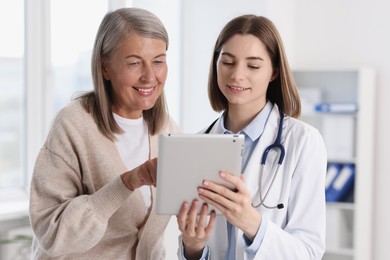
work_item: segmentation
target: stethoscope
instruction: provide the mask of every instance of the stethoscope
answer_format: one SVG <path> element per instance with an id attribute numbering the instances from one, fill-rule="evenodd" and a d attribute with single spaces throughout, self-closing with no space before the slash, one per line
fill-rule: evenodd
<path id="1" fill-rule="evenodd" d="M 264 151 L 263 155 L 262 156 L 260 167 L 260 174 L 259 179 L 260 177 L 259 186 L 259 195 L 260 201 L 261 202 L 256 205 L 255 206 L 252 202 L 252 206 L 256 208 L 262 206 L 263 206 L 268 209 L 281 209 L 285 208 L 283 203 L 278 203 L 278 204 L 274 206 L 270 206 L 264 203 L 273 185 L 277 175 L 279 171 L 280 166 L 284 160 L 285 155 L 285 151 L 284 147 L 281 143 L 281 139 L 283 126 L 284 113 L 280 110 L 280 119 L 277 137 L 276 138 L 273 144 L 269 145 Z M 268 154 L 272 149 L 279 149 L 280 152 L 279 157 L 278 163 L 276 167 L 275 173 L 274 173 L 270 184 L 263 197 L 262 190 L 263 167 L 264 167 Z"/>
<path id="2" fill-rule="evenodd" d="M 281 139 L 283 126 L 284 115 L 283 111 L 279 110 L 280 118 L 278 132 L 277 136 L 273 144 L 269 145 L 265 150 L 262 156 L 260 167 L 260 171 L 259 192 L 260 202 L 255 206 L 252 202 L 252 206 L 256 208 L 262 206 L 268 209 L 284 209 L 284 203 L 279 203 L 274 206 L 270 206 L 264 203 L 273 185 L 277 175 L 279 168 L 283 161 L 285 156 L 285 151 L 284 147 L 281 143 Z M 268 154 L 272 149 L 279 149 L 280 151 L 277 167 L 273 176 L 270 184 L 263 198 L 262 189 L 263 168 L 265 164 Z M 218 117 L 207 129 L 204 133 L 208 134 L 218 119 Z"/>

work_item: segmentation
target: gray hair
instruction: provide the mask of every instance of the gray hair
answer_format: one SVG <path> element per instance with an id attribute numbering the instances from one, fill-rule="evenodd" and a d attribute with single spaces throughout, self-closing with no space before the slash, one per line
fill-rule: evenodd
<path id="1" fill-rule="evenodd" d="M 98 29 L 92 53 L 92 58 L 91 65 L 94 91 L 86 94 L 80 97 L 83 101 L 83 103 L 87 110 L 92 113 L 94 118 L 103 134 L 109 138 L 115 140 L 114 133 L 118 133 L 122 132 L 113 117 L 111 108 L 112 106 L 112 96 L 110 85 L 111 83 L 103 78 L 102 69 L 103 60 L 109 60 L 111 56 L 123 43 L 123 42 L 134 34 L 149 38 L 160 39 L 166 44 L 166 49 L 168 49 L 169 40 L 167 31 L 158 17 L 152 13 L 146 10 L 138 8 L 121 8 L 106 14 L 101 23 Z M 148 125 L 150 134 L 157 134 L 164 124 L 167 118 L 167 111 L 164 91 L 153 106 L 154 107 L 144 112 L 144 117 Z"/>

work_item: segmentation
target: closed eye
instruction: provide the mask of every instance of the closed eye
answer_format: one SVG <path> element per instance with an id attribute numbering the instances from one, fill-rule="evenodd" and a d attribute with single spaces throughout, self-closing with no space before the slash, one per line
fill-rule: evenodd
<path id="1" fill-rule="evenodd" d="M 127 64 L 129 65 L 127 66 L 133 67 L 137 66 L 141 64 L 141 62 L 131 62 Z"/>
<path id="2" fill-rule="evenodd" d="M 232 62 L 221 61 L 223 62 L 221 63 L 227 66 L 232 66 L 235 64 Z"/>
<path id="3" fill-rule="evenodd" d="M 162 60 L 156 60 L 152 62 L 155 64 L 163 64 L 166 62 Z"/>

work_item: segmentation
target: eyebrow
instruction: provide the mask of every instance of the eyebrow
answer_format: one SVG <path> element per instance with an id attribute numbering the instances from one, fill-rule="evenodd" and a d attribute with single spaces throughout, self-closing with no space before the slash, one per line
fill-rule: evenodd
<path id="1" fill-rule="evenodd" d="M 126 55 L 125 59 L 131 58 L 135 58 L 142 59 L 142 57 L 138 55 L 134 54 L 131 54 L 127 56 Z M 161 54 L 160 54 L 154 57 L 153 59 L 164 57 L 168 56 L 164 53 L 163 53 Z"/>
<path id="2" fill-rule="evenodd" d="M 259 60 L 264 61 L 264 59 L 258 56 L 250 56 L 245 59 L 247 60 Z M 236 57 L 232 54 L 228 52 L 222 52 L 221 55 L 231 57 L 229 58 L 234 58 Z"/>

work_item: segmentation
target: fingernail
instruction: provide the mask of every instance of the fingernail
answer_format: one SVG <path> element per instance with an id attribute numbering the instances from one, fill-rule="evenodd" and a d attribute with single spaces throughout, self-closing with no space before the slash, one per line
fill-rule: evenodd
<path id="1" fill-rule="evenodd" d="M 223 178 L 227 177 L 225 176 L 227 175 L 223 172 L 220 172 L 220 176 Z"/>
<path id="2" fill-rule="evenodd" d="M 204 185 L 202 186 L 208 187 L 209 185 L 209 183 L 208 182 L 204 180 L 202 184 Z"/>

